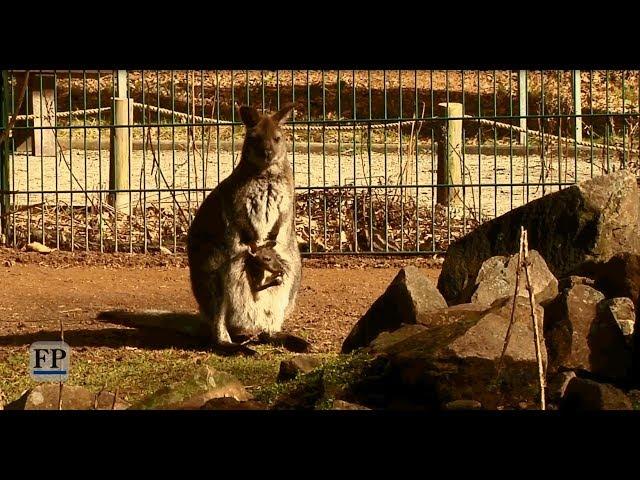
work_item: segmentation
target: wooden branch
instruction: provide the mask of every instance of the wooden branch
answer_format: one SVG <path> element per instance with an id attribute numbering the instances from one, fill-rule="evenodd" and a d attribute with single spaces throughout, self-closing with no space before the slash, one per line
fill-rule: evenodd
<path id="1" fill-rule="evenodd" d="M 546 410 L 545 399 L 545 381 L 541 353 L 541 347 L 539 333 L 539 324 L 535 308 L 535 304 L 533 292 L 533 288 L 531 284 L 529 267 L 527 231 L 523 229 L 524 239 L 524 266 L 528 291 L 529 295 L 529 300 L 534 331 L 534 338 L 539 377 L 541 410 Z"/>

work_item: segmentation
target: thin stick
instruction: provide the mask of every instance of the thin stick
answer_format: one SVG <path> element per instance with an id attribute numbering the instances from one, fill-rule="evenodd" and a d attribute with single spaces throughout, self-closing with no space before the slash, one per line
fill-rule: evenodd
<path id="1" fill-rule="evenodd" d="M 14 209 L 15 210 L 4 213 L 0 218 L 4 218 L 12 215 L 16 215 L 23 212 L 37 208 L 46 206 L 46 202 L 39 202 L 41 203 L 37 203 L 29 205 L 25 205 L 17 207 L 18 208 L 14 207 Z"/>
<path id="2" fill-rule="evenodd" d="M 190 224 L 181 206 L 177 199 L 176 195 L 174 191 L 168 183 L 165 176 L 160 167 L 159 161 L 156 156 L 155 150 L 152 143 L 151 132 L 151 127 L 148 127 L 147 132 L 147 141 L 150 149 L 152 153 L 153 160 L 152 173 L 153 175 L 153 167 L 157 168 L 163 181 L 165 185 L 169 191 L 182 216 L 184 221 L 188 224 Z M 160 203 L 158 206 L 159 218 L 161 217 Z M 142 176 L 142 169 L 141 171 L 141 178 Z M 184 194 L 186 198 L 186 191 Z M 139 198 L 138 205 L 140 202 Z"/>
<path id="3" fill-rule="evenodd" d="M 524 230 L 524 266 L 528 292 L 534 331 L 534 338 L 536 351 L 536 355 L 538 367 L 540 391 L 540 398 L 541 410 L 546 410 L 545 399 L 545 381 L 541 353 L 541 348 L 539 334 L 538 323 L 533 294 L 533 288 L 530 279 L 529 265 L 527 232 Z"/>
<path id="4" fill-rule="evenodd" d="M 502 368 L 503 358 L 506 352 L 512 332 L 512 328 L 515 321 L 515 310 L 520 280 L 520 274 L 524 257 L 523 249 L 524 245 L 523 239 L 524 237 L 524 228 L 521 227 L 520 243 L 518 257 L 518 263 L 516 271 L 516 280 L 515 285 L 509 325 L 506 334 L 501 355 L 498 362 L 496 377 L 496 383 L 499 379 Z"/>
<path id="5" fill-rule="evenodd" d="M 62 410 L 62 405 L 63 399 L 62 401 L 63 391 L 63 383 L 61 380 L 59 383 L 59 395 L 58 406 L 58 410 Z M 61 341 L 64 342 L 64 329 L 62 317 L 60 317 L 60 331 Z"/>
<path id="6" fill-rule="evenodd" d="M 93 409 L 96 410 L 98 409 L 98 400 L 102 392 L 106 389 L 106 384 L 105 386 L 101 388 L 101 389 L 95 397 L 94 400 L 94 404 Z"/>
<path id="7" fill-rule="evenodd" d="M 119 387 L 116 387 L 115 394 L 114 392 L 114 397 L 111 410 L 115 410 L 115 408 L 118 396 L 119 391 Z"/>

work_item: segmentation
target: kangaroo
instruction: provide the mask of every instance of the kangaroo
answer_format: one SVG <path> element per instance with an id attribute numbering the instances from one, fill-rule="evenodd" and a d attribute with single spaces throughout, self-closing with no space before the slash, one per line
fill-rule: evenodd
<path id="1" fill-rule="evenodd" d="M 249 251 L 251 257 L 247 259 L 247 267 L 248 277 L 252 282 L 252 286 L 254 293 L 254 297 L 257 301 L 257 292 L 273 286 L 281 285 L 283 281 L 284 269 L 283 260 L 278 254 L 273 247 L 275 246 L 275 242 L 270 241 L 261 246 L 255 251 Z"/>
<path id="2" fill-rule="evenodd" d="M 187 242 L 191 289 L 199 307 L 200 321 L 186 320 L 184 314 L 178 316 L 180 323 L 174 325 L 172 312 L 144 312 L 140 314 L 118 310 L 99 314 L 98 318 L 119 324 L 148 327 L 154 324 L 181 332 L 200 332 L 204 326 L 209 330 L 214 349 L 226 354 L 242 353 L 251 355 L 257 353 L 245 345 L 252 339 L 281 346 L 294 351 L 308 351 L 310 346 L 305 340 L 281 331 L 284 322 L 294 310 L 301 279 L 301 258 L 295 232 L 295 193 L 292 169 L 287 159 L 287 144 L 281 128 L 293 110 L 293 104 L 288 104 L 272 115 L 262 115 L 254 108 L 246 106 L 239 107 L 239 114 L 246 130 L 240 161 L 235 168 L 205 199 L 197 211 L 188 231 Z M 274 274 L 267 279 L 267 272 Z"/>
<path id="3" fill-rule="evenodd" d="M 240 118 L 247 129 L 240 160 L 234 171 L 212 191 L 197 211 L 188 233 L 187 248 L 192 289 L 204 321 L 210 324 L 213 341 L 219 349 L 249 353 L 243 345 L 232 342 L 232 335 L 250 331 L 262 333 L 262 339 L 277 338 L 284 322 L 294 309 L 301 278 L 301 259 L 295 233 L 295 194 L 292 170 L 287 157 L 287 145 L 281 128 L 293 109 L 293 104 L 288 104 L 272 115 L 261 115 L 254 107 L 242 106 L 239 110 Z M 275 255 L 280 275 L 265 288 L 257 286 L 252 266 L 256 254 L 267 243 Z"/>

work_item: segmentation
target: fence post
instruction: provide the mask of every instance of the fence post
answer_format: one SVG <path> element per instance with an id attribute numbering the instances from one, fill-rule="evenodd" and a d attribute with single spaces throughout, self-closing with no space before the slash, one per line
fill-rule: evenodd
<path id="1" fill-rule="evenodd" d="M 117 70 L 117 98 L 128 98 L 127 83 L 127 70 Z"/>
<path id="2" fill-rule="evenodd" d="M 581 90 L 581 74 L 580 70 L 572 70 L 573 82 L 573 93 L 575 120 L 574 127 L 575 125 L 575 141 L 581 142 L 583 137 L 582 136 L 582 129 Z"/>
<path id="3" fill-rule="evenodd" d="M 527 128 L 527 120 L 526 115 L 528 115 L 527 100 L 527 70 L 519 70 L 518 75 L 519 108 L 519 112 L 520 118 L 519 124 L 520 128 L 525 129 Z M 519 142 L 521 145 L 525 145 L 527 141 L 527 136 L 525 132 L 520 132 L 519 138 Z"/>
<path id="4" fill-rule="evenodd" d="M 133 103 L 132 99 L 124 98 L 113 98 L 112 107 L 112 112 L 113 126 L 111 130 L 110 153 L 110 164 L 109 187 L 112 190 L 130 189 L 129 178 L 129 157 L 132 150 L 132 144 L 129 125 L 133 122 Z M 130 196 L 128 192 L 115 192 L 110 194 L 109 199 L 109 203 L 119 212 L 128 209 Z"/>
<path id="5" fill-rule="evenodd" d="M 34 115 L 33 122 L 33 146 L 32 151 L 35 156 L 55 156 L 57 148 L 56 139 L 56 131 L 51 128 L 41 128 L 44 127 L 54 127 L 57 107 L 55 101 L 55 75 L 51 74 L 37 73 L 32 73 L 30 77 L 30 112 Z"/>
<path id="6" fill-rule="evenodd" d="M 439 116 L 445 119 L 442 125 L 443 130 L 440 136 L 437 149 L 438 162 L 437 179 L 439 185 L 461 185 L 462 148 L 464 148 L 462 137 L 462 127 L 463 105 L 459 103 L 445 103 L 438 103 L 439 111 Z M 462 200 L 459 187 L 439 186 L 437 190 L 437 203 L 449 207 L 462 207 Z"/>
<path id="7" fill-rule="evenodd" d="M 7 221 L 3 221 L 3 216 L 9 211 L 9 195 L 4 192 L 9 191 L 9 178 L 10 178 L 8 149 L 9 139 L 9 133 L 4 130 L 9 127 L 8 114 L 8 106 L 6 100 L 6 94 L 8 90 L 8 71 L 2 69 L 1 73 L 0 92 L 0 138 L 6 137 L 0 146 L 0 192 L 0 230 L 0 244 L 4 243 L 8 237 L 9 231 L 9 216 L 5 217 Z"/>

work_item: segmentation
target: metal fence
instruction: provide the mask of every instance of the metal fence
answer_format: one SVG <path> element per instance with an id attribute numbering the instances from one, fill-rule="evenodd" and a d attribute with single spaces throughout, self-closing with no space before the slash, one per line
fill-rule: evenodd
<path id="1" fill-rule="evenodd" d="M 0 243 L 19 248 L 34 241 L 63 250 L 146 252 L 166 248 L 174 252 L 184 251 L 187 227 L 207 193 L 229 174 L 238 161 L 244 132 L 233 105 L 246 103 L 271 112 L 290 100 L 298 106 L 286 127 L 297 192 L 296 230 L 303 253 L 441 253 L 455 239 L 482 223 L 542 195 L 616 168 L 634 168 L 638 165 L 640 76 L 638 71 L 81 71 L 72 71 L 3 71 L 0 166 Z"/>

